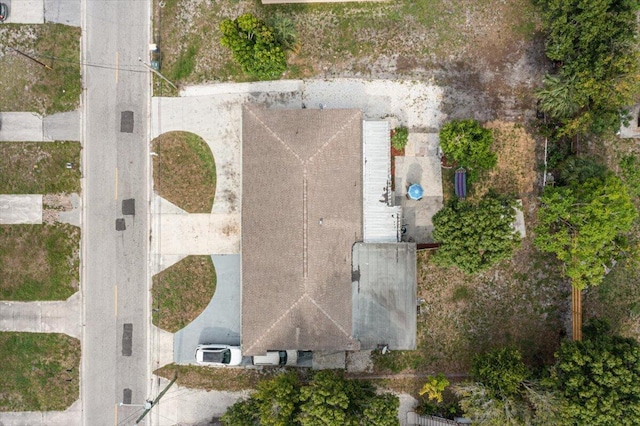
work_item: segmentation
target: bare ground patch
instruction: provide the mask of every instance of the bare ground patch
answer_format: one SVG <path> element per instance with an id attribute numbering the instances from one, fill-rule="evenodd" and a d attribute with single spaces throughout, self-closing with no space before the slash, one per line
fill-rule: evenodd
<path id="1" fill-rule="evenodd" d="M 215 292 L 216 286 L 216 276 L 214 266 L 210 256 L 189 256 L 161 272 L 153 276 L 152 298 L 153 314 L 153 323 L 160 328 L 172 332 L 176 332 L 183 328 L 196 318 L 208 305 Z"/>
<path id="2" fill-rule="evenodd" d="M 186 132 L 170 132 L 161 135 L 152 141 L 152 149 L 156 154 L 153 158 L 153 170 L 154 190 L 161 196 L 190 213 L 211 213 L 216 189 L 216 169 L 213 155 L 209 147 L 203 139 L 194 134 Z"/>
<path id="3" fill-rule="evenodd" d="M 486 123 L 485 127 L 493 131 L 494 141 L 491 148 L 497 155 L 497 165 L 479 182 L 474 187 L 474 198 L 482 197 L 490 188 L 502 194 L 511 194 L 517 197 L 526 196 L 533 193 L 536 180 L 536 141 L 520 123 L 497 121 Z"/>

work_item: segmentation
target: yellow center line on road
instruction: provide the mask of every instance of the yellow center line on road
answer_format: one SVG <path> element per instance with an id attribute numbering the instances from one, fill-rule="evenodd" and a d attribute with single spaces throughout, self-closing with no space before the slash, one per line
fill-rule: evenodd
<path id="1" fill-rule="evenodd" d="M 114 313 L 117 318 L 118 312 L 118 288 L 116 284 L 114 287 Z"/>
<path id="2" fill-rule="evenodd" d="M 116 52 L 115 55 L 115 82 L 118 83 L 119 62 L 119 52 Z"/>
<path id="3" fill-rule="evenodd" d="M 118 170 L 116 167 L 115 172 L 115 200 L 119 199 L 118 198 Z"/>

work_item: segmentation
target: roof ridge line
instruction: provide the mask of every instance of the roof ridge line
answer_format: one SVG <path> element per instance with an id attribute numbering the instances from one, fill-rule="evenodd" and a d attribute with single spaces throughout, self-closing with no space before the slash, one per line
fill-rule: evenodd
<path id="1" fill-rule="evenodd" d="M 258 117 L 252 108 L 246 108 L 247 111 L 251 113 L 258 122 L 278 141 L 282 144 L 285 149 L 289 152 L 303 165 L 305 164 L 305 161 L 301 159 L 299 155 L 284 141 L 280 137 L 263 121 Z"/>
<path id="2" fill-rule="evenodd" d="M 342 326 L 329 315 L 313 298 L 309 297 L 309 300 L 327 317 L 342 333 L 350 339 L 352 338 L 352 336 L 344 330 Z"/>
<path id="3" fill-rule="evenodd" d="M 301 301 L 305 296 L 309 297 L 305 292 L 300 298 L 289 307 L 274 323 L 257 339 L 254 342 L 247 350 L 250 351 L 254 347 L 260 343 L 275 327 L 278 323 L 294 309 Z"/>
<path id="4" fill-rule="evenodd" d="M 343 131 L 357 116 L 361 115 L 361 110 L 356 110 L 351 118 L 344 123 L 325 143 L 318 148 L 316 152 L 307 159 L 304 163 L 305 164 L 311 163 L 316 155 L 317 155 L 327 147 L 331 143 L 336 139 L 337 135 Z"/>

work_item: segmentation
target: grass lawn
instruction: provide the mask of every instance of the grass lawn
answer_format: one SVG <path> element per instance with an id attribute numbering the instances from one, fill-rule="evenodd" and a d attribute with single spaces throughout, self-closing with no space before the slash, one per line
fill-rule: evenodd
<path id="1" fill-rule="evenodd" d="M 80 169 L 81 147 L 80 142 L 2 142 L 0 146 L 0 170 L 2 170 L 2 179 L 0 179 L 0 194 L 42 194 L 65 193 L 79 193 L 81 173 Z M 66 162 L 73 163 L 75 167 L 71 169 L 66 168 Z"/>
<path id="2" fill-rule="evenodd" d="M 0 358 L 3 364 L 0 385 L 0 411 L 43 411 L 64 410 L 79 398 L 79 375 L 81 348 L 80 341 L 63 334 L 51 333 L 26 333 L 0 332 Z"/>
<path id="3" fill-rule="evenodd" d="M 237 391 L 254 389 L 259 381 L 270 377 L 276 373 L 265 370 L 257 370 L 237 368 L 222 368 L 202 366 L 190 366 L 171 364 L 154 371 L 155 374 L 170 380 L 174 378 L 174 373 L 178 372 L 178 378 L 176 382 L 178 385 L 195 389 Z"/>
<path id="4" fill-rule="evenodd" d="M 214 266 L 210 256 L 189 256 L 154 276 L 152 289 L 153 323 L 160 328 L 172 332 L 176 332 L 183 328 L 196 318 L 206 307 L 215 293 L 216 285 L 216 276 Z"/>
<path id="5" fill-rule="evenodd" d="M 367 3 L 263 5 L 257 0 L 230 0 L 185 4 L 176 0 L 166 0 L 163 8 L 155 7 L 155 37 L 161 48 L 163 56 L 163 73 L 170 79 L 182 84 L 212 81 L 243 81 L 247 79 L 231 58 L 231 53 L 220 45 L 219 23 L 226 18 L 234 18 L 245 12 L 251 12 L 267 20 L 278 14 L 289 17 L 296 25 L 300 47 L 289 59 L 290 66 L 284 78 L 343 75 L 382 76 L 429 76 L 428 70 L 437 68 L 444 62 L 454 64 L 479 59 L 494 70 L 496 64 L 513 60 L 513 55 L 532 38 L 541 25 L 530 0 L 509 0 L 502 2 L 486 0 L 411 0 Z"/>
<path id="6" fill-rule="evenodd" d="M 81 28 L 58 24 L 47 23 L 36 25 L 3 24 L 0 28 L 0 38 L 3 42 L 0 48 L 0 75 L 12 77 L 3 79 L 2 94 L 0 98 L 0 111 L 30 111 L 47 114 L 78 109 L 81 91 L 80 64 L 80 44 Z M 49 69 L 17 53 L 12 49 L 17 49 L 47 65 Z"/>
<path id="7" fill-rule="evenodd" d="M 56 224 L 52 225 L 0 225 L 0 271 L 0 300 L 17 300 L 22 301 L 45 300 L 65 300 L 77 291 L 79 286 L 79 266 L 80 228 L 66 224 Z"/>
<path id="8" fill-rule="evenodd" d="M 153 156 L 153 168 L 154 190 L 161 196 L 190 213 L 211 213 L 216 189 L 216 169 L 213 155 L 209 147 L 203 139 L 194 134 L 186 132 L 170 132 L 162 135 L 152 141 L 152 151 L 158 154 Z"/>

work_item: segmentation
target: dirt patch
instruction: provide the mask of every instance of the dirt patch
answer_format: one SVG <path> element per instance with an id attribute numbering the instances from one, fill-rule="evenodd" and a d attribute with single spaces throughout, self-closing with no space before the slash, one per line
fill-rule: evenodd
<path id="1" fill-rule="evenodd" d="M 374 354 L 376 372 L 416 372 L 433 374 L 439 372 L 454 376 L 467 373 L 474 354 L 488 349 L 511 344 L 521 349 L 529 365 L 537 367 L 553 361 L 553 355 L 561 339 L 569 291 L 569 286 L 561 277 L 559 265 L 551 257 L 542 255 L 534 249 L 530 238 L 525 240 L 513 258 L 484 273 L 468 276 L 454 268 L 439 268 L 429 261 L 429 252 L 420 252 L 418 260 L 418 297 L 424 300 L 418 320 L 418 349 L 414 351 L 394 351 L 385 355 Z"/>
<path id="2" fill-rule="evenodd" d="M 0 268 L 3 272 L 0 276 L 0 299 L 28 301 L 37 300 L 65 300 L 79 289 L 79 267 L 80 229 L 74 226 L 59 223 L 52 225 L 3 225 L 0 229 Z"/>
<path id="3" fill-rule="evenodd" d="M 3 94 L 0 100 L 0 110 L 9 111 L 31 111 L 43 114 L 76 110 L 79 104 L 81 89 L 80 66 L 80 43 L 81 29 L 59 24 L 46 23 L 37 25 L 0 25 L 0 39 L 4 41 L 0 47 L 0 75 L 12 77 L 3 79 Z M 42 63 L 41 64 L 17 52 L 16 49 Z"/>
<path id="4" fill-rule="evenodd" d="M 214 265 L 210 256 L 189 256 L 161 272 L 153 276 L 152 298 L 153 314 L 153 324 L 167 331 L 176 332 L 183 328 L 195 319 L 208 305 L 215 292 L 216 286 L 216 277 Z"/>
<path id="5" fill-rule="evenodd" d="M 63 334 L 53 333 L 26 333 L 0 332 L 0 357 L 3 361 L 3 384 L 0 390 L 0 411 L 41 411 L 64 410 L 79 398 L 80 341 Z"/>
<path id="6" fill-rule="evenodd" d="M 493 131 L 494 141 L 491 148 L 497 155 L 497 165 L 481 181 L 474 185 L 472 199 L 481 197 L 491 188 L 501 194 L 509 194 L 520 197 L 529 195 L 533 193 L 537 174 L 535 167 L 536 163 L 536 141 L 521 124 L 499 121 L 488 122 L 485 127 Z"/>
<path id="7" fill-rule="evenodd" d="M 543 51 L 543 41 L 539 34 L 541 22 L 530 0 L 508 0 L 500 2 L 485 0 L 409 0 L 390 2 L 331 4 L 280 5 L 264 6 L 252 0 L 227 0 L 212 2 L 180 2 L 169 0 L 159 12 L 160 18 L 156 23 L 157 40 L 163 52 L 164 68 L 169 75 L 175 75 L 184 68 L 185 54 L 192 46 L 198 53 L 192 56 L 191 72 L 178 80 L 181 85 L 219 81 L 247 81 L 232 60 L 230 51 L 220 45 L 219 23 L 226 18 L 234 18 L 242 13 L 250 12 L 268 20 L 277 13 L 288 16 L 296 25 L 300 47 L 289 59 L 290 66 L 283 78 L 317 78 L 348 77 L 428 80 L 434 78 L 441 85 L 450 88 L 445 97 L 446 112 L 456 118 L 474 118 L 485 121 L 497 118 L 517 119 L 528 114 L 533 106 L 531 88 L 537 84 L 546 66 Z"/>
<path id="8" fill-rule="evenodd" d="M 43 222 L 46 224 L 52 224 L 59 221 L 59 216 L 60 212 L 72 211 L 73 207 L 70 197 L 66 194 L 47 194 L 43 196 Z"/>
<path id="9" fill-rule="evenodd" d="M 189 213 L 211 213 L 216 189 L 216 169 L 214 159 L 209 147 L 203 139 L 194 134 L 186 132 L 170 132 L 162 135 L 152 141 L 152 149 L 155 154 L 153 158 L 153 168 L 154 190 L 161 196 Z"/>

